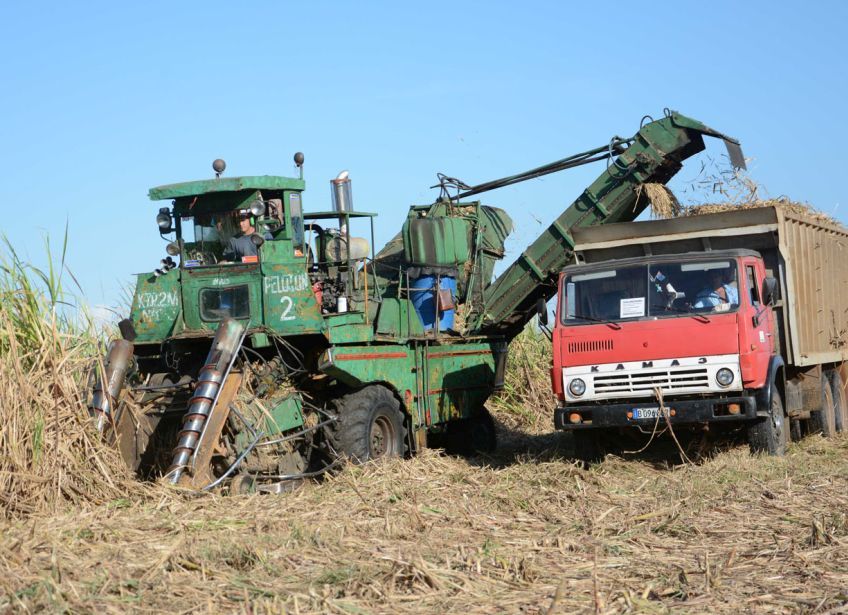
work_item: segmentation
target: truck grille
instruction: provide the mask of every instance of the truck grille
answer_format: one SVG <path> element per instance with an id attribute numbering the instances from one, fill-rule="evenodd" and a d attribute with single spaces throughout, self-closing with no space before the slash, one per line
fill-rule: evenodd
<path id="1" fill-rule="evenodd" d="M 594 376 L 594 390 L 596 394 L 612 393 L 649 392 L 658 387 L 665 392 L 677 389 L 689 389 L 695 387 L 709 388 L 708 370 L 704 368 L 696 368 L 687 367 L 662 370 L 653 370 L 635 373 L 607 374 Z"/>
<path id="2" fill-rule="evenodd" d="M 569 342 L 568 347 L 568 352 L 571 353 L 592 352 L 599 351 L 609 351 L 613 349 L 613 341 L 610 339 L 606 340 L 593 340 L 573 342 Z"/>

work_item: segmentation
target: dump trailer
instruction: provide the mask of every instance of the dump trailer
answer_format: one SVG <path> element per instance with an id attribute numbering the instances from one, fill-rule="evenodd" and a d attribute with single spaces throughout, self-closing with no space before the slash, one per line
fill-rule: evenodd
<path id="1" fill-rule="evenodd" d="M 848 245 L 848 230 L 832 222 L 781 205 L 653 221 L 623 223 L 573 232 L 578 263 L 564 268 L 560 278 L 556 325 L 553 332 L 553 387 L 559 400 L 554 422 L 559 429 L 573 431 L 577 452 L 586 460 L 596 459 L 628 433 L 653 433 L 668 428 L 745 429 L 751 451 L 782 455 L 789 440 L 815 431 L 827 435 L 848 428 L 848 375 L 844 362 L 848 357 L 848 270 L 843 263 Z"/>
<path id="2" fill-rule="evenodd" d="M 724 139 L 734 159 L 742 160 L 737 142 L 684 115 L 668 112 L 663 119 L 644 121 L 637 134 L 521 174 L 472 187 L 441 175 L 441 196 L 432 204 L 412 206 L 400 233 L 378 253 L 374 252 L 373 214 L 354 209 L 350 175 L 345 171 L 330 182 L 331 206 L 315 213 L 304 211 L 303 154 L 294 155 L 299 177 L 262 176 L 224 177 L 225 162 L 214 161 L 215 177 L 153 188 L 148 196 L 161 205 L 156 216 L 158 233 L 168 240 L 167 254 L 153 272 L 138 274 L 130 316 L 120 323 L 121 338 L 112 342 L 99 369 L 89 408 L 98 430 L 118 447 L 128 465 L 141 476 L 200 489 L 281 490 L 301 479 L 317 475 L 347 459 L 360 462 L 383 457 L 413 454 L 430 443 L 462 450 L 489 450 L 495 446 L 494 426 L 484 404 L 502 384 L 508 343 L 556 290 L 557 275 L 573 256 L 573 232 L 579 228 L 635 218 L 649 203 L 640 189 L 645 182 L 667 182 L 686 159 L 704 149 L 704 135 Z M 487 190 L 598 160 L 608 164 L 595 182 L 494 283 L 491 277 L 513 223 L 506 212 L 469 198 Z"/>

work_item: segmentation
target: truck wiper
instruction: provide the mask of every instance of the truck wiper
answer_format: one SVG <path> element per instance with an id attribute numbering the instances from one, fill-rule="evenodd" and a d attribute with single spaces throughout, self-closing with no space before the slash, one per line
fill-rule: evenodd
<path id="1" fill-rule="evenodd" d="M 656 305 L 651 305 L 652 309 L 657 308 L 662 309 L 667 311 L 671 311 L 679 313 L 687 314 L 698 320 L 702 322 L 707 323 L 711 322 L 709 318 L 704 315 L 699 313 L 693 312 L 689 309 L 683 310 L 685 309 L 677 308 L 672 306 Z"/>
<path id="2" fill-rule="evenodd" d="M 572 314 L 571 317 L 606 324 L 619 331 L 622 328 L 620 324 L 614 321 L 607 319 L 603 319 L 585 315 L 581 314 Z"/>

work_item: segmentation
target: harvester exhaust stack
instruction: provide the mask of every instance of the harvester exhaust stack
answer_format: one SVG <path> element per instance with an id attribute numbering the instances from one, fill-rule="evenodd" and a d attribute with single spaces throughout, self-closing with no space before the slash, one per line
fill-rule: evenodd
<path id="1" fill-rule="evenodd" d="M 197 386 L 193 395 L 189 401 L 178 443 L 174 450 L 173 459 L 166 476 L 170 483 L 177 484 L 197 451 L 210 417 L 216 405 L 224 383 L 227 378 L 244 339 L 245 325 L 229 317 L 221 323 L 214 338 L 204 366 L 199 373 Z"/>
<path id="2" fill-rule="evenodd" d="M 92 399 L 89 405 L 89 413 L 95 421 L 97 431 L 103 435 L 109 425 L 115 425 L 118 418 L 115 414 L 115 410 L 125 379 L 133 358 L 134 346 L 131 342 L 124 339 L 116 339 L 111 342 L 102 369 L 99 373 L 94 387 Z"/>

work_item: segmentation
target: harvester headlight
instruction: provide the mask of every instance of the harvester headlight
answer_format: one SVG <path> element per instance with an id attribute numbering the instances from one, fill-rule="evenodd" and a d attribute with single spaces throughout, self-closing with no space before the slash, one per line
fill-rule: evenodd
<path id="1" fill-rule="evenodd" d="M 156 221 L 160 231 L 163 234 L 171 232 L 172 229 L 171 224 L 172 223 L 170 213 L 168 208 L 161 208 L 158 213 L 156 217 Z"/>
<path id="2" fill-rule="evenodd" d="M 716 376 L 716 381 L 720 386 L 725 387 L 729 386 L 734 380 L 734 375 L 733 371 L 728 368 L 722 368 L 717 371 Z"/>
<path id="3" fill-rule="evenodd" d="M 581 396 L 585 393 L 586 389 L 586 385 L 584 381 L 580 378 L 576 378 L 571 380 L 568 387 L 571 394 L 575 397 Z"/>
<path id="4" fill-rule="evenodd" d="M 176 256 L 180 254 L 180 247 L 179 243 L 175 242 L 170 242 L 166 247 L 166 251 L 168 255 L 172 256 Z"/>
<path id="5" fill-rule="evenodd" d="M 261 200 L 257 199 L 250 204 L 249 209 L 252 215 L 256 216 L 260 216 L 264 215 L 266 208 L 265 203 Z"/>

